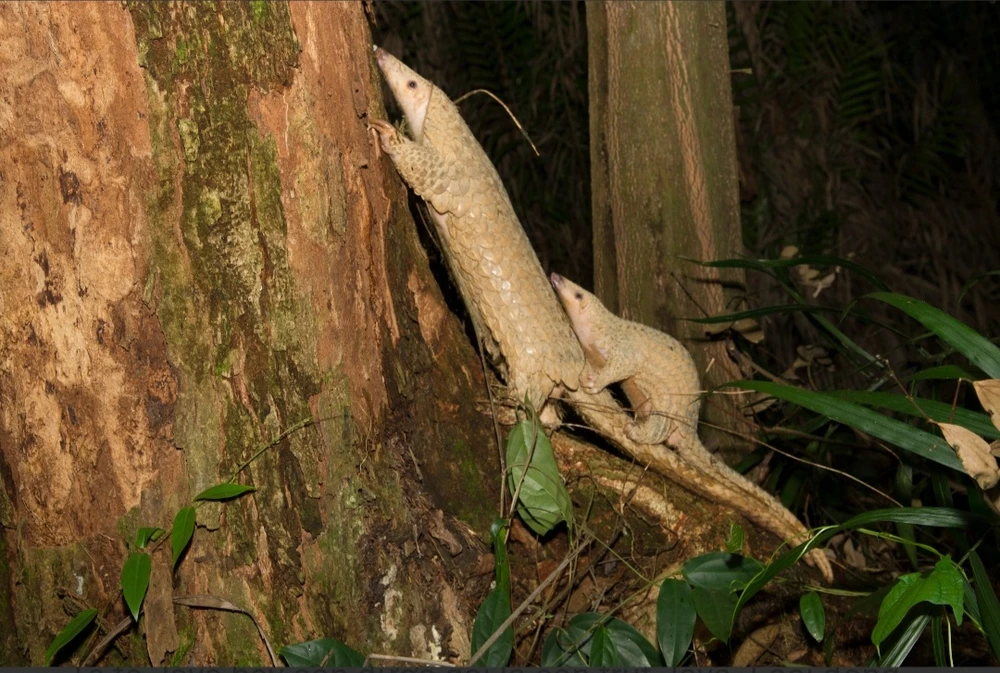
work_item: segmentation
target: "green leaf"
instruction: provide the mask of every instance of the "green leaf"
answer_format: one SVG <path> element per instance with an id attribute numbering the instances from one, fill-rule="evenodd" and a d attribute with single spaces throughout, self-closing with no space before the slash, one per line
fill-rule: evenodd
<path id="1" fill-rule="evenodd" d="M 977 552 L 973 551 L 969 555 L 969 560 L 972 568 L 975 585 L 975 596 L 980 608 L 983 629 L 995 658 L 1000 658 L 1000 604 L 993 589 L 985 568 Z"/>
<path id="2" fill-rule="evenodd" d="M 529 528 L 539 535 L 545 535 L 563 521 L 572 526 L 572 506 L 570 498 L 557 467 L 549 439 L 535 421 L 521 421 L 511 431 L 507 444 L 508 487 L 512 496 L 521 484 L 518 496 L 518 513 Z M 534 452 L 530 450 L 534 438 Z"/>
<path id="3" fill-rule="evenodd" d="M 947 655 L 944 639 L 944 621 L 941 615 L 938 614 L 931 617 L 930 628 L 932 643 L 932 650 L 935 661 L 935 665 L 939 667 L 944 667 L 948 666 Z"/>
<path id="4" fill-rule="evenodd" d="M 905 312 L 964 356 L 973 364 L 979 368 L 990 378 L 1000 378 L 1000 349 L 973 329 L 944 312 L 926 303 L 908 296 L 886 292 L 876 292 L 867 296 L 889 304 Z"/>
<path id="5" fill-rule="evenodd" d="M 509 600 L 510 592 L 510 572 L 509 563 L 505 546 L 505 542 L 506 532 L 509 526 L 505 519 L 498 518 L 493 521 L 490 531 L 494 550 L 496 585 L 498 589 L 503 589 Z"/>
<path id="6" fill-rule="evenodd" d="M 957 424 L 989 439 L 1000 439 L 1000 430 L 993 425 L 989 415 L 954 407 L 947 403 L 914 397 L 907 398 L 905 395 L 892 393 L 844 390 L 842 391 L 832 391 L 826 394 L 851 402 L 867 406 L 882 408 L 920 418 L 928 418 L 933 421 Z"/>
<path id="7" fill-rule="evenodd" d="M 937 507 L 924 507 L 922 508 L 897 508 L 869 511 L 856 516 L 841 525 L 824 528 L 820 533 L 782 555 L 765 567 L 763 572 L 753 578 L 740 595 L 734 614 L 745 605 L 756 593 L 781 572 L 794 564 L 809 551 L 820 546 L 834 535 L 842 531 L 855 529 L 875 523 L 905 523 L 935 527 L 964 529 L 973 522 L 983 520 L 983 518 L 957 509 Z"/>
<path id="8" fill-rule="evenodd" d="M 889 650 L 873 661 L 870 665 L 882 668 L 897 668 L 901 666 L 910 652 L 918 641 L 924 630 L 930 622 L 930 616 L 926 614 L 918 614 L 908 620 L 904 629 L 896 641 Z"/>
<path id="9" fill-rule="evenodd" d="M 981 377 L 972 374 L 960 366 L 954 365 L 941 365 L 922 370 L 903 380 L 910 382 L 926 380 L 954 380 L 963 379 L 973 381 L 977 380 Z"/>
<path id="10" fill-rule="evenodd" d="M 820 596 L 814 591 L 810 591 L 800 598 L 800 614 L 808 632 L 817 642 L 822 642 L 825 634 L 825 610 Z"/>
<path id="11" fill-rule="evenodd" d="M 675 667 L 684 659 L 691 644 L 697 615 L 693 600 L 692 589 L 686 582 L 675 579 L 666 579 L 662 583 L 657 601 L 657 636 L 659 647 L 667 667 Z"/>
<path id="12" fill-rule="evenodd" d="M 868 434 L 927 459 L 938 463 L 965 474 L 964 469 L 953 450 L 942 438 L 883 415 L 859 405 L 825 394 L 767 381 L 737 381 L 726 385 L 736 388 L 761 392 L 793 403 Z"/>
<path id="13" fill-rule="evenodd" d="M 949 605 L 956 616 L 957 625 L 961 625 L 963 610 L 963 599 L 964 589 L 961 575 L 952 562 L 946 555 L 934 568 L 926 578 L 917 573 L 900 576 L 881 605 L 877 623 L 871 635 L 872 642 L 878 646 L 898 627 L 913 606 L 926 601 L 936 605 Z"/>
<path id="14" fill-rule="evenodd" d="M 223 483 L 212 486 L 203 491 L 194 498 L 195 501 L 218 501 L 225 500 L 237 497 L 246 493 L 256 491 L 255 487 L 242 484 L 228 483 Z"/>
<path id="15" fill-rule="evenodd" d="M 631 626 L 617 619 L 593 613 L 582 613 L 572 618 L 565 629 L 553 631 L 543 649 L 543 666 L 567 666 L 588 665 L 579 661 L 589 661 L 591 654 L 592 638 L 599 626 L 604 628 L 615 649 L 622 667 L 639 667 L 662 666 L 662 659 L 656 648 Z M 562 631 L 557 636 L 555 631 Z"/>
<path id="16" fill-rule="evenodd" d="M 736 554 L 742 551 L 745 539 L 745 533 L 743 527 L 734 522 L 730 524 L 730 534 L 725 546 L 727 552 Z"/>
<path id="17" fill-rule="evenodd" d="M 134 619 L 137 623 L 143 600 L 148 588 L 151 572 L 151 557 L 146 553 L 139 553 L 133 552 L 127 559 L 122 569 L 121 576 L 122 593 Z"/>
<path id="18" fill-rule="evenodd" d="M 498 585 L 488 595 L 480 607 L 475 619 L 472 635 L 471 651 L 474 655 L 493 634 L 511 615 L 511 608 L 509 594 Z M 511 656 L 514 636 L 512 626 L 508 626 L 494 643 L 476 661 L 470 662 L 468 666 L 480 666 L 490 668 L 500 668 L 506 666 Z"/>
<path id="19" fill-rule="evenodd" d="M 551 629 L 543 645 L 542 656 L 542 667 L 587 667 L 588 663 L 584 658 L 580 648 L 585 642 L 589 645 L 589 635 L 585 636 L 584 642 L 576 642 L 565 629 Z"/>
<path id="20" fill-rule="evenodd" d="M 330 668 L 359 668 L 364 665 L 365 657 L 353 649 L 334 639 L 327 638 L 294 644 L 285 646 L 279 649 L 278 654 L 285 660 L 289 667 L 318 667 L 322 666 Z"/>
<path id="21" fill-rule="evenodd" d="M 195 509 L 192 507 L 185 507 L 178 511 L 173 523 L 171 534 L 172 562 L 172 568 L 176 568 L 179 558 L 190 542 L 193 536 L 196 519 Z"/>
<path id="22" fill-rule="evenodd" d="M 709 589 L 696 586 L 691 593 L 697 613 L 711 633 L 723 643 L 727 642 L 732 628 L 737 606 L 737 595 L 731 591 L 720 589 Z"/>
<path id="23" fill-rule="evenodd" d="M 86 609 L 77 614 L 57 635 L 45 652 L 45 660 L 46 666 L 51 665 L 57 653 L 64 647 L 71 642 L 87 628 L 94 620 L 97 614 L 97 609 Z"/>
<path id="24" fill-rule="evenodd" d="M 727 552 L 712 552 L 694 558 L 686 562 L 682 569 L 682 575 L 692 587 L 723 591 L 731 591 L 740 589 L 764 569 L 761 563 L 754 559 Z"/>
<path id="25" fill-rule="evenodd" d="M 140 527 L 136 534 L 135 547 L 139 549 L 145 548 L 150 542 L 160 538 L 165 532 L 162 528 L 154 527 Z"/>
<path id="26" fill-rule="evenodd" d="M 600 668 L 623 667 L 625 666 L 612 638 L 606 627 L 600 626 L 595 629 L 591 642 L 589 662 L 590 668 Z"/>

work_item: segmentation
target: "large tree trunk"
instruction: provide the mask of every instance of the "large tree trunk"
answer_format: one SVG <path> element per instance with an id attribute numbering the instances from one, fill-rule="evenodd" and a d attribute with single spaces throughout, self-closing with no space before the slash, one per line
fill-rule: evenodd
<path id="1" fill-rule="evenodd" d="M 257 492 L 225 504 L 200 507 L 193 542 L 171 577 L 169 544 L 153 552 L 153 572 L 139 639 L 123 637 L 101 663 L 189 665 L 269 661 L 250 620 L 239 614 L 172 606 L 173 594 L 213 594 L 254 613 L 275 646 L 330 635 L 364 650 L 423 655 L 467 653 L 471 611 L 463 590 L 481 596 L 483 587 L 456 584 L 486 549 L 449 517 L 435 524 L 437 508 L 485 529 L 495 501 L 493 430 L 474 404 L 486 395 L 477 356 L 437 291 L 391 164 L 375 157 L 365 119 L 384 115 L 362 5 L 351 3 L 71 3 L 0 4 L 0 362 L 0 661 L 38 664 L 53 637 L 81 607 L 98 607 L 107 626 L 127 614 L 119 593 L 119 571 L 140 526 L 170 527 L 174 514 L 207 486 L 224 480 L 261 447 L 304 418 L 317 421 L 274 444 L 236 478 Z M 80 660 L 100 633 L 67 652 Z M 462 551 L 425 537 L 432 530 Z"/>
<path id="2" fill-rule="evenodd" d="M 742 376 L 727 354 L 724 340 L 706 340 L 704 326 L 683 320 L 737 311 L 733 303 L 744 284 L 741 271 L 706 269 L 681 258 L 710 261 L 741 256 L 742 249 L 725 9 L 723 2 L 606 2 L 587 4 L 590 69 L 590 125 L 596 293 L 610 309 L 627 318 L 655 326 L 686 342 L 698 362 L 705 389 Z M 714 394 L 703 408 L 702 436 L 711 447 L 740 444 L 730 432 L 713 432 L 713 426 L 746 433 L 750 428 L 740 411 L 740 399 Z"/>

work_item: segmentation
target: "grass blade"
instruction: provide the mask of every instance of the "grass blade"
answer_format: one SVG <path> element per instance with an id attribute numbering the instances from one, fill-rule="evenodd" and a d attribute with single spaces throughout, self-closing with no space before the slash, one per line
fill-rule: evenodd
<path id="1" fill-rule="evenodd" d="M 798 405 L 838 422 L 866 433 L 909 452 L 953 469 L 964 474 L 965 470 L 954 451 L 942 438 L 873 411 L 864 407 L 830 395 L 767 381 L 737 381 L 726 385 L 736 388 L 761 392 Z"/>
<path id="2" fill-rule="evenodd" d="M 951 346 L 991 378 L 1000 378 L 1000 348 L 971 328 L 946 313 L 919 300 L 902 295 L 886 292 L 877 292 L 867 296 L 889 304 L 905 312 L 935 334 L 943 341 Z"/>

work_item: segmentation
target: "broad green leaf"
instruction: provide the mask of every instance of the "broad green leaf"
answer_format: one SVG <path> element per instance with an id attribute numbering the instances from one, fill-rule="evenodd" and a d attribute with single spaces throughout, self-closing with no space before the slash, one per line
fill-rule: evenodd
<path id="1" fill-rule="evenodd" d="M 509 594 L 498 585 L 488 595 L 477 612 L 473 628 L 471 649 L 473 656 L 493 634 L 511 615 L 511 608 Z M 508 626 L 493 644 L 476 661 L 470 662 L 468 666 L 480 666 L 490 668 L 501 668 L 507 665 L 511 656 L 514 636 L 512 626 Z"/>
<path id="2" fill-rule="evenodd" d="M 550 643 L 547 639 L 543 654 L 543 666 L 555 666 L 578 665 L 572 663 L 574 652 L 589 662 L 593 635 L 598 627 L 603 627 L 612 642 L 622 667 L 639 667 L 662 666 L 662 659 L 657 649 L 632 627 L 618 619 L 594 613 L 582 613 L 572 618 L 561 634 Z"/>
<path id="3" fill-rule="evenodd" d="M 327 638 L 283 646 L 277 653 L 285 660 L 289 667 L 318 667 L 323 666 L 329 668 L 360 668 L 364 663 L 365 657 L 353 649 L 335 639 Z"/>
<path id="4" fill-rule="evenodd" d="M 711 633 L 718 639 L 724 643 L 728 641 L 732 628 L 737 606 L 737 595 L 730 590 L 711 589 L 695 586 L 692 592 L 692 596 L 697 613 Z"/>
<path id="5" fill-rule="evenodd" d="M 149 543 L 151 541 L 158 539 L 166 532 L 162 528 L 154 527 L 140 527 L 136 534 L 135 547 L 139 549 L 145 548 Z"/>
<path id="6" fill-rule="evenodd" d="M 77 614 L 57 635 L 45 652 L 45 660 L 46 666 L 51 665 L 56 655 L 64 647 L 71 642 L 87 628 L 94 620 L 97 614 L 97 609 L 86 609 Z"/>
<path id="7" fill-rule="evenodd" d="M 969 555 L 969 560 L 972 568 L 975 585 L 975 596 L 981 612 L 982 627 L 994 656 L 1000 659 L 1000 602 L 994 592 L 985 568 L 977 552 L 973 551 Z"/>
<path id="8" fill-rule="evenodd" d="M 921 398 L 908 398 L 903 394 L 844 390 L 842 391 L 832 391 L 826 394 L 857 404 L 885 409 L 920 418 L 928 418 L 933 421 L 958 424 L 988 439 L 1000 439 L 1000 429 L 996 428 L 987 414 L 975 412 L 960 408 L 953 408 L 950 404 Z"/>
<path id="9" fill-rule="evenodd" d="M 602 626 L 598 626 L 595 630 L 591 641 L 589 661 L 590 668 L 604 668 L 621 667 L 625 666 L 618 652 L 613 639 L 607 629 Z"/>
<path id="10" fill-rule="evenodd" d="M 666 579 L 662 583 L 657 601 L 657 639 L 666 667 L 675 667 L 684 659 L 691 644 L 697 616 L 693 600 L 691 587 L 685 581 L 674 579 Z"/>
<path id="11" fill-rule="evenodd" d="M 178 511 L 173 523 L 171 534 L 172 562 L 172 568 L 176 568 L 179 558 L 190 542 L 193 536 L 196 519 L 195 509 L 192 507 L 185 507 Z"/>
<path id="12" fill-rule="evenodd" d="M 513 497 L 520 483 L 518 495 L 518 513 L 526 524 L 538 535 L 544 535 L 563 521 L 572 526 L 572 504 L 556 464 L 549 439 L 538 425 L 529 420 L 518 423 L 511 431 L 507 444 L 508 488 Z M 534 451 L 530 450 L 534 438 Z"/>
<path id="13" fill-rule="evenodd" d="M 564 629 L 551 629 L 543 645 L 541 666 L 546 667 L 587 667 L 588 663 L 581 652 L 583 644 L 589 645 L 590 634 L 585 635 L 582 641 L 577 641 Z"/>
<path id="14" fill-rule="evenodd" d="M 963 610 L 963 587 L 961 574 L 956 569 L 950 558 L 945 556 L 926 577 L 916 573 L 901 576 L 885 598 L 880 609 L 877 623 L 871 635 L 872 642 L 878 647 L 900 624 L 913 606 L 926 601 L 936 605 L 949 605 L 956 616 L 957 625 L 961 625 Z"/>
<path id="15" fill-rule="evenodd" d="M 876 292 L 867 296 L 891 305 L 905 312 L 961 354 L 991 378 L 1000 378 L 1000 349 L 973 329 L 944 312 L 926 303 L 908 296 L 887 292 Z"/>
<path id="16" fill-rule="evenodd" d="M 123 566 L 121 574 L 121 582 L 122 592 L 133 618 L 137 623 L 143 600 L 148 588 L 151 572 L 151 557 L 146 553 L 139 553 L 133 552 L 126 560 Z"/>
<path id="17" fill-rule="evenodd" d="M 234 498 L 249 492 L 256 491 L 255 487 L 242 484 L 228 483 L 221 483 L 208 488 L 197 495 L 194 499 L 196 501 L 219 501 Z"/>
<path id="18" fill-rule="evenodd" d="M 740 589 L 744 586 L 763 569 L 763 565 L 754 559 L 727 552 L 712 552 L 694 558 L 686 562 L 682 569 L 682 575 L 692 587 L 723 591 L 732 591 Z"/>
<path id="19" fill-rule="evenodd" d="M 946 466 L 964 474 L 965 470 L 952 449 L 942 438 L 883 415 L 859 405 L 825 394 L 767 381 L 737 381 L 726 385 L 736 388 L 761 392 L 793 403 L 866 433 L 927 459 Z"/>
<path id="20" fill-rule="evenodd" d="M 800 598 L 800 614 L 808 632 L 817 642 L 822 642 L 825 634 L 825 610 L 820 596 L 814 591 L 810 591 Z"/>

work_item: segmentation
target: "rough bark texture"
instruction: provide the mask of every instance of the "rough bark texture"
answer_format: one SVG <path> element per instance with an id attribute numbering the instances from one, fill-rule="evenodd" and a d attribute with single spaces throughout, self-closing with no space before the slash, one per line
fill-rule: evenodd
<path id="1" fill-rule="evenodd" d="M 701 268 L 681 257 L 710 261 L 742 255 L 735 148 L 724 4 L 720 2 L 609 2 L 587 4 L 590 69 L 591 151 L 596 293 L 610 310 L 623 317 L 659 328 L 687 343 L 699 364 L 705 389 L 742 376 L 725 353 L 724 341 L 706 342 L 704 326 L 682 320 L 735 311 L 732 302 L 742 286 L 742 273 Z M 702 434 L 709 446 L 733 445 L 732 435 L 711 431 L 711 425 L 747 432 L 737 399 L 715 394 L 702 409 Z"/>
<path id="2" fill-rule="evenodd" d="M 368 29 L 360 3 L 140 3 L 114 3 L 4 3 L 0 10 L 0 270 L 0 661 L 39 664 L 51 639 L 80 607 L 96 607 L 111 624 L 125 614 L 118 592 L 120 568 L 139 525 L 169 528 L 174 514 L 202 489 L 225 479 L 260 447 L 310 414 L 319 422 L 276 443 L 237 479 L 258 489 L 251 497 L 200 508 L 194 541 L 171 579 L 168 545 L 156 550 L 141 637 L 123 637 L 102 662 L 248 665 L 268 660 L 252 623 L 240 614 L 172 607 L 172 594 L 214 594 L 253 612 L 275 645 L 332 635 L 362 649 L 428 656 L 467 652 L 471 610 L 459 581 L 485 550 L 466 527 L 444 519 L 464 548 L 455 558 L 424 536 L 439 507 L 483 531 L 491 520 L 495 494 L 492 430 L 472 404 L 485 395 L 477 357 L 438 293 L 405 205 L 405 194 L 388 161 L 376 161 L 364 120 L 382 109 Z"/>

